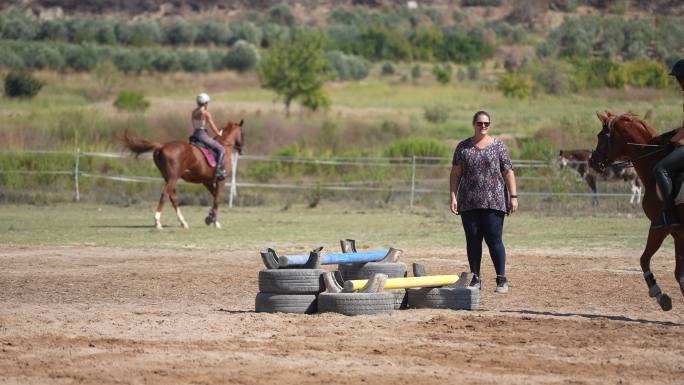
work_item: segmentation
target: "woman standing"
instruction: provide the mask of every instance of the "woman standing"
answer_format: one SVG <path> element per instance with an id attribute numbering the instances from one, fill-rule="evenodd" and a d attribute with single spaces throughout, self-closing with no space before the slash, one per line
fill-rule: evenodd
<path id="1" fill-rule="evenodd" d="M 451 211 L 461 217 L 467 244 L 467 253 L 471 272 L 473 276 L 470 286 L 481 288 L 480 269 L 482 253 L 482 240 L 486 241 L 496 272 L 496 293 L 508 293 L 508 284 L 505 272 L 506 255 L 502 238 L 504 217 L 506 213 L 513 213 L 517 211 L 518 203 L 515 177 L 508 150 L 503 142 L 489 135 L 491 121 L 488 112 L 478 110 L 473 117 L 473 136 L 460 142 L 454 152 L 450 177 Z"/>

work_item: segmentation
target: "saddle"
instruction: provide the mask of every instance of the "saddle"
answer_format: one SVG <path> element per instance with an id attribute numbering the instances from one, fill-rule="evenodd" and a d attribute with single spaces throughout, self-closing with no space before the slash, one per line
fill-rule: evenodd
<path id="1" fill-rule="evenodd" d="M 204 156 L 207 162 L 210 167 L 215 168 L 217 163 L 216 159 L 217 157 L 213 150 L 209 148 L 204 144 L 196 139 L 192 135 L 189 138 L 189 143 L 197 147 Z"/>

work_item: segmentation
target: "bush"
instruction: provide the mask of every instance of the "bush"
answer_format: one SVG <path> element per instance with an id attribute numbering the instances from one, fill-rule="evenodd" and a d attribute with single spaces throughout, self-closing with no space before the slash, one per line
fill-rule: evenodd
<path id="1" fill-rule="evenodd" d="M 180 63 L 184 71 L 191 72 L 207 72 L 211 69 L 210 66 L 210 62 L 208 54 L 204 51 L 186 50 L 180 50 L 177 55 L 180 61 Z"/>
<path id="2" fill-rule="evenodd" d="M 21 50 L 24 62 L 27 67 L 38 69 L 50 68 L 51 69 L 62 69 L 65 64 L 64 58 L 58 49 L 49 44 L 41 43 L 27 43 L 27 45 Z"/>
<path id="3" fill-rule="evenodd" d="M 155 52 L 155 54 L 152 59 L 151 62 L 152 69 L 159 72 L 172 72 L 181 70 L 183 68 L 176 52 L 171 51 L 162 49 Z"/>
<path id="4" fill-rule="evenodd" d="M 470 64 L 467 68 L 467 76 L 469 80 L 474 81 L 479 79 L 480 75 L 479 67 L 478 66 L 474 64 Z"/>
<path id="5" fill-rule="evenodd" d="M 347 80 L 351 79 L 358 80 L 365 78 L 368 74 L 372 65 L 371 63 L 362 57 L 351 55 L 347 55 L 339 51 L 326 52 L 325 56 L 329 63 L 329 70 L 336 75 L 336 79 L 341 80 Z"/>
<path id="6" fill-rule="evenodd" d="M 413 66 L 411 70 L 411 77 L 414 81 L 419 79 L 422 75 L 422 67 L 418 64 L 417 64 Z"/>
<path id="7" fill-rule="evenodd" d="M 98 64 L 98 57 L 97 50 L 91 45 L 71 45 L 66 48 L 64 52 L 66 66 L 78 71 L 90 71 Z"/>
<path id="8" fill-rule="evenodd" d="M 410 158 L 414 156 L 421 157 L 447 157 L 450 151 L 448 147 L 440 143 L 433 138 L 419 137 L 401 139 L 387 146 L 384 151 L 384 156 L 389 157 L 397 157 Z"/>
<path id="9" fill-rule="evenodd" d="M 0 47 L 0 68 L 4 67 L 5 68 L 21 68 L 25 66 L 23 59 L 16 51 L 10 48 L 6 47 Z"/>
<path id="10" fill-rule="evenodd" d="M 432 73 L 436 80 L 440 83 L 446 85 L 451 81 L 452 75 L 452 69 L 450 65 L 444 64 L 446 65 L 434 65 L 432 69 Z"/>
<path id="11" fill-rule="evenodd" d="M 190 45 L 194 43 L 197 35 L 197 28 L 192 24 L 183 21 L 179 21 L 174 23 L 170 24 L 164 26 L 164 30 L 165 38 L 166 42 L 171 45 Z"/>
<path id="12" fill-rule="evenodd" d="M 4 83 L 4 92 L 7 97 L 18 98 L 33 98 L 40 90 L 44 85 L 44 83 L 36 78 L 28 72 L 16 71 L 11 71 L 5 76 Z"/>
<path id="13" fill-rule="evenodd" d="M 462 0 L 462 5 L 465 6 L 499 6 L 501 2 L 500 0 Z"/>
<path id="14" fill-rule="evenodd" d="M 668 71 L 662 63 L 650 60 L 638 60 L 626 63 L 622 66 L 622 70 L 626 83 L 629 85 L 637 87 L 644 87 L 665 88 L 668 83 Z"/>
<path id="15" fill-rule="evenodd" d="M 277 24 L 288 26 L 293 26 L 296 20 L 295 19 L 290 8 L 287 4 L 279 4 L 273 6 L 267 10 L 269 22 L 270 21 Z"/>
<path id="16" fill-rule="evenodd" d="M 219 45 L 225 45 L 229 42 L 233 35 L 233 34 L 227 24 L 216 22 L 205 22 L 198 25 L 198 31 L 195 42 L 201 44 L 209 44 L 211 43 Z"/>
<path id="17" fill-rule="evenodd" d="M 542 91 L 549 94 L 561 95 L 569 92 L 573 87 L 573 79 L 575 75 L 575 69 L 570 63 L 560 60 L 547 59 L 529 62 L 524 67 L 523 72 L 531 77 L 534 83 L 534 87 L 536 91 Z"/>
<path id="18" fill-rule="evenodd" d="M 443 123 L 447 121 L 449 117 L 449 106 L 442 104 L 438 104 L 430 107 L 426 107 L 424 112 L 424 116 L 426 120 L 432 123 Z"/>
<path id="19" fill-rule="evenodd" d="M 114 103 L 115 107 L 120 110 L 131 111 L 143 111 L 147 109 L 150 105 L 149 101 L 145 99 L 144 95 L 138 92 L 134 91 L 129 91 L 125 90 L 120 92 L 117 98 Z"/>
<path id="20" fill-rule="evenodd" d="M 382 66 L 381 69 L 381 74 L 384 76 L 392 75 L 396 73 L 396 67 L 391 62 L 387 61 L 385 61 Z"/>
<path id="21" fill-rule="evenodd" d="M 137 51 L 128 49 L 123 49 L 114 54 L 113 58 L 113 62 L 117 67 L 120 70 L 126 73 L 139 73 L 145 68 L 145 64 L 143 58 Z"/>
<path id="22" fill-rule="evenodd" d="M 497 87 L 505 96 L 523 99 L 529 97 L 532 91 L 533 82 L 530 76 L 528 75 L 515 72 L 510 72 L 500 75 Z"/>
<path id="23" fill-rule="evenodd" d="M 144 46 L 148 46 L 158 44 L 164 41 L 163 31 L 157 22 L 150 20 L 144 20 L 136 23 L 131 26 L 131 34 L 130 39 L 127 43 L 131 45 L 139 47 Z M 176 26 L 176 28 L 171 28 L 172 33 L 176 34 L 172 39 L 184 40 L 188 40 L 190 45 L 194 41 L 194 37 L 190 42 L 192 31 L 186 31 L 184 26 Z"/>
<path id="24" fill-rule="evenodd" d="M 226 68 L 236 70 L 242 72 L 255 68 L 260 58 L 257 50 L 255 46 L 245 41 L 241 40 L 234 44 L 230 51 L 224 56 L 223 63 Z"/>
<path id="25" fill-rule="evenodd" d="M 232 35 L 233 35 L 229 42 L 231 45 L 238 42 L 238 41 L 243 40 L 256 46 L 260 46 L 262 39 L 262 31 L 252 23 L 248 22 L 240 22 L 235 24 L 231 25 Z"/>

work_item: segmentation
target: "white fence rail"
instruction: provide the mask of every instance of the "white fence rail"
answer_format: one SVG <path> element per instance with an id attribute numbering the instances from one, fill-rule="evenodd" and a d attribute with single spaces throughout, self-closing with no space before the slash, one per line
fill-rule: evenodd
<path id="1" fill-rule="evenodd" d="M 233 172 L 226 186 L 230 186 L 229 204 L 231 208 L 239 188 L 307 190 L 316 189 L 331 191 L 387 192 L 410 193 L 410 206 L 413 207 L 415 194 L 436 193 L 448 193 L 448 179 L 416 179 L 416 169 L 429 169 L 438 168 L 447 169 L 450 165 L 450 158 L 426 157 L 415 156 L 410 158 L 390 157 L 354 157 L 308 158 L 281 156 L 251 155 L 234 155 L 231 159 Z M 411 168 L 411 180 L 399 179 L 387 180 L 393 182 L 406 182 L 405 187 L 376 187 L 377 181 L 366 181 L 305 184 L 239 182 L 238 177 L 238 160 L 302 164 L 376 167 Z M 57 154 L 74 156 L 74 168 L 70 170 L 14 170 L 0 169 L 0 174 L 34 175 L 38 174 L 59 175 L 73 175 L 75 199 L 80 200 L 80 178 L 90 178 L 133 183 L 160 183 L 160 177 L 128 175 L 116 175 L 88 172 L 81 169 L 80 161 L 82 157 L 121 158 L 131 158 L 128 153 L 97 152 L 83 152 L 78 149 L 74 152 L 29 150 L 20 151 L 0 150 L 0 154 Z M 550 197 L 555 196 L 589 197 L 593 196 L 604 197 L 630 197 L 632 193 L 590 193 L 535 191 L 524 191 L 519 188 L 518 195 Z M 514 169 L 557 167 L 554 163 L 537 160 L 513 160 Z M 548 177 L 518 176 L 518 180 L 548 180 Z M 418 184 L 425 185 L 443 184 L 443 188 L 431 188 L 417 187 Z M 151 158 L 151 154 L 142 154 L 140 158 Z"/>

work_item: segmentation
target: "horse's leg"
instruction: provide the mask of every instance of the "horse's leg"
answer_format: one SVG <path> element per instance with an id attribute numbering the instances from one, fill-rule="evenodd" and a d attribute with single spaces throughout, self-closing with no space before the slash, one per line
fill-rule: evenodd
<path id="1" fill-rule="evenodd" d="M 650 269 L 650 262 L 652 257 L 662 244 L 663 241 L 671 231 L 667 228 L 650 228 L 645 248 L 640 258 L 640 262 L 644 277 L 649 290 L 649 297 L 655 297 L 662 309 L 666 311 L 670 310 L 672 306 L 670 297 L 662 292 L 659 286 L 657 285 L 655 277 Z"/>
<path id="2" fill-rule="evenodd" d="M 216 207 L 215 203 L 214 203 L 207 216 L 205 219 L 205 224 L 207 225 L 216 224 L 217 222 L 217 216 Z M 214 198 L 214 202 L 216 201 L 216 196 L 217 190 L 216 186 L 212 183 L 204 183 L 204 184 L 207 189 L 212 195 Z M 218 226 L 220 227 L 220 223 Z"/>
<path id="3" fill-rule="evenodd" d="M 185 220 L 180 210 L 178 196 L 175 187 L 174 187 L 169 196 L 170 199 L 174 208 L 178 219 L 180 223 L 183 228 L 189 228 L 189 226 Z"/>
<path id="4" fill-rule="evenodd" d="M 161 216 L 164 205 L 166 201 L 169 197 L 171 192 L 174 190 L 176 181 L 175 179 L 167 179 L 166 184 L 163 189 L 160 198 L 154 217 L 155 219 L 155 227 L 158 229 L 162 229 Z"/>
<path id="5" fill-rule="evenodd" d="M 216 190 L 214 196 L 214 200 L 212 208 L 212 210 L 214 213 L 214 223 L 217 228 L 221 228 L 221 224 L 218 221 L 218 209 L 220 202 L 221 195 L 223 191 L 225 188 L 225 183 L 222 181 L 217 181 L 216 186 Z"/>
<path id="6" fill-rule="evenodd" d="M 597 188 L 595 176 L 591 175 L 592 174 L 587 173 L 585 177 L 585 181 L 586 181 L 588 185 L 592 195 L 592 206 L 597 206 L 598 204 Z"/>
<path id="7" fill-rule="evenodd" d="M 684 239 L 683 234 L 679 233 L 675 235 L 676 239 L 675 244 L 675 270 L 674 272 L 675 278 L 679 284 L 683 297 L 684 295 Z"/>

